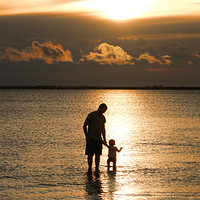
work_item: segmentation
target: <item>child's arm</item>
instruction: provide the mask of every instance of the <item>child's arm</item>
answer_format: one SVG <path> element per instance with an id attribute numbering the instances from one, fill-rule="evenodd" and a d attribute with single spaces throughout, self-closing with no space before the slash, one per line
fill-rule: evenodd
<path id="1" fill-rule="evenodd" d="M 122 150 L 122 146 L 119 150 L 117 147 L 117 152 L 120 152 Z"/>

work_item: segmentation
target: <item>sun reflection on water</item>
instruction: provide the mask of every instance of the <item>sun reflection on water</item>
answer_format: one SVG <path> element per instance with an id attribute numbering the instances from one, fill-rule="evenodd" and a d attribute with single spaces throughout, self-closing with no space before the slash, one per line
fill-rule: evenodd
<path id="1" fill-rule="evenodd" d="M 117 154 L 117 172 L 111 170 L 107 172 L 106 177 L 104 181 L 101 181 L 105 184 L 104 189 L 108 192 L 111 199 L 120 199 L 117 197 L 121 197 L 125 195 L 133 194 L 137 194 L 137 190 L 133 186 L 134 183 L 133 178 L 134 167 L 134 161 L 135 163 L 134 156 L 137 153 L 135 148 L 134 150 L 134 145 L 130 145 L 130 143 L 134 143 L 133 138 L 135 132 L 138 132 L 138 121 L 140 121 L 139 116 L 140 118 L 136 103 L 135 102 L 138 97 L 137 91 L 135 91 L 135 95 L 132 91 L 116 90 L 118 91 L 109 91 L 109 93 L 105 92 L 104 95 L 104 102 L 108 104 L 108 109 L 105 114 L 107 122 L 106 124 L 107 142 L 110 139 L 114 139 L 118 148 L 122 147 L 123 148 L 121 152 Z M 107 149 L 104 148 L 104 154 L 102 162 L 106 164 L 107 154 Z"/>
<path id="2" fill-rule="evenodd" d="M 196 91 L 190 91 L 112 90 L 95 90 L 37 91 L 33 90 L 29 91 L 13 91 L 4 91 L 0 106 L 4 122 L 0 128 L 1 132 L 1 143 L 2 157 L 1 168 L 2 196 L 8 199 L 76 199 L 84 200 L 88 199 L 119 200 L 139 200 L 180 199 L 184 200 L 191 199 L 199 199 L 199 140 L 199 121 L 200 93 Z M 82 124 L 86 114 L 96 108 L 103 101 L 109 106 L 105 115 L 107 120 L 106 127 L 108 140 L 112 138 L 116 140 L 117 148 L 123 147 L 117 158 L 117 171 L 107 170 L 106 165 L 108 149 L 104 148 L 101 158 L 100 173 L 96 175 L 94 169 L 91 176 L 86 177 L 87 163 L 84 153 L 85 147 L 85 138 L 82 129 Z"/>
<path id="3" fill-rule="evenodd" d="M 130 96 L 129 91 L 123 92 L 125 91 L 115 91 L 117 92 L 109 93 L 107 94 L 105 100 L 107 102 L 108 106 L 108 111 L 106 112 L 106 116 L 107 122 L 106 126 L 108 134 L 108 137 L 111 136 L 121 140 L 128 134 L 132 131 L 133 131 L 134 125 L 134 120 L 136 116 L 136 112 L 135 114 L 134 111 L 135 109 L 133 100 L 134 100 L 133 94 L 131 95 Z"/>
<path id="4" fill-rule="evenodd" d="M 195 165 L 195 156 L 190 149 L 195 149 L 197 144 L 193 139 L 192 133 L 190 137 L 184 127 L 188 120 L 191 120 L 193 125 L 196 126 L 195 120 L 188 118 L 188 116 L 183 117 L 184 113 L 180 109 L 180 104 L 184 109 L 183 102 L 179 99 L 173 100 L 173 92 L 166 98 L 166 92 L 158 91 L 115 90 L 111 91 L 104 91 L 102 100 L 108 105 L 108 109 L 105 114 L 107 122 L 106 124 L 107 140 L 111 139 L 115 139 L 117 148 L 123 147 L 122 151 L 117 156 L 117 168 L 116 172 L 110 171 L 102 173 L 102 187 L 107 194 L 108 192 L 112 200 L 121 199 L 159 199 L 159 193 L 169 197 L 169 191 L 173 191 L 175 195 L 180 189 L 178 185 L 172 189 L 170 183 L 173 176 L 177 176 L 184 181 L 179 183 L 178 179 L 173 181 L 180 185 L 185 181 L 184 174 L 181 170 L 185 170 L 185 159 L 189 165 Z M 106 162 L 107 156 L 107 148 L 104 147 L 102 159 L 103 167 Z M 194 187 L 193 191 L 197 191 L 197 187 Z M 185 134 L 180 131 L 185 129 Z M 187 137 L 182 141 L 186 133 Z M 179 128 L 175 131 L 174 126 Z M 180 171 L 177 173 L 177 166 Z M 183 146 L 179 144 L 183 142 Z M 165 181 L 165 185 L 161 184 Z"/>

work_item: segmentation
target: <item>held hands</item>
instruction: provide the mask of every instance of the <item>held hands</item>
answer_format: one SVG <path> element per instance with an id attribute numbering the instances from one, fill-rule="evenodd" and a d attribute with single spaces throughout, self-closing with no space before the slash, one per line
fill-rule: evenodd
<path id="1" fill-rule="evenodd" d="M 103 140 L 102 143 L 103 144 L 108 147 L 107 142 L 106 140 Z"/>
<path id="2" fill-rule="evenodd" d="M 102 144 L 106 145 L 107 143 L 105 139 L 104 141 L 103 139 Z"/>

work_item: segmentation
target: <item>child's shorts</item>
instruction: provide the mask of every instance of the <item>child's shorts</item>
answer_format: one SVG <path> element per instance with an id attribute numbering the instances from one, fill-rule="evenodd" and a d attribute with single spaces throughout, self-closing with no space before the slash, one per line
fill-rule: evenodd
<path id="1" fill-rule="evenodd" d="M 90 141 L 86 142 L 86 149 L 85 154 L 88 155 L 93 156 L 94 154 L 97 155 L 102 155 L 102 141 L 94 139 L 90 139 L 88 140 Z"/>
<path id="2" fill-rule="evenodd" d="M 109 156 L 108 161 L 116 163 L 116 157 L 110 157 Z"/>

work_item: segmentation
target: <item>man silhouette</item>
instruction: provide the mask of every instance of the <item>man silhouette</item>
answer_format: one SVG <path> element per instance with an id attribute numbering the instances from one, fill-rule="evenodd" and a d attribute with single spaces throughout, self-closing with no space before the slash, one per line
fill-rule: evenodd
<path id="1" fill-rule="evenodd" d="M 84 123 L 83 128 L 86 138 L 86 149 L 85 153 L 88 157 L 88 171 L 90 172 L 92 171 L 92 167 L 93 157 L 95 154 L 95 163 L 96 171 L 98 172 L 99 170 L 100 156 L 102 153 L 102 144 L 106 144 L 106 133 L 105 126 L 106 120 L 104 115 L 103 114 L 107 109 L 107 107 L 105 103 L 101 103 L 103 104 L 100 104 L 98 110 L 93 112 L 89 113 Z M 102 139 L 103 136 L 103 141 Z"/>

